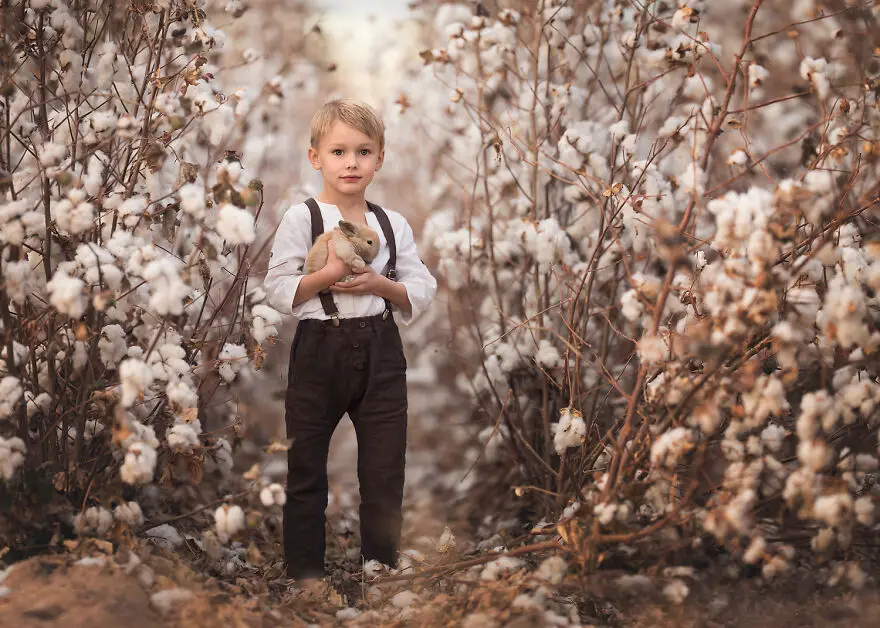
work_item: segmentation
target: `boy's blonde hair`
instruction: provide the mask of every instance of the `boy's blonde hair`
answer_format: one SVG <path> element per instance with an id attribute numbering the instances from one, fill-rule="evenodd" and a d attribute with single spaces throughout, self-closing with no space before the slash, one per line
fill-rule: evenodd
<path id="1" fill-rule="evenodd" d="M 340 121 L 347 125 L 360 131 L 379 143 L 380 151 L 384 149 L 384 124 L 374 110 L 367 104 L 349 99 L 337 99 L 325 103 L 317 110 L 312 119 L 310 130 L 310 140 L 312 148 L 317 148 L 320 141 L 335 121 Z"/>

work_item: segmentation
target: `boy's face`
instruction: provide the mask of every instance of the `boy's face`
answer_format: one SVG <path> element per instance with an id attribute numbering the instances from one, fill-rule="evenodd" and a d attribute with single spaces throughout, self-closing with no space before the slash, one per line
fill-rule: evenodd
<path id="1" fill-rule="evenodd" d="M 360 131 L 338 120 L 336 120 L 320 140 L 318 147 L 309 147 L 308 156 L 313 168 L 321 171 L 325 187 L 331 189 L 340 195 L 347 196 L 362 194 L 382 165 L 384 158 L 384 151 L 379 151 L 379 142 Z"/>

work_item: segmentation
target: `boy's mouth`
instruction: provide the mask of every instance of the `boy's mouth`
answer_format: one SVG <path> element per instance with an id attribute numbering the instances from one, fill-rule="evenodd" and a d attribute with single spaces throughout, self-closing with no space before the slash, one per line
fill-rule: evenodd
<path id="1" fill-rule="evenodd" d="M 342 177 L 343 180 L 350 182 L 352 182 L 360 180 L 361 178 L 360 176 L 352 175 L 347 175 Z"/>

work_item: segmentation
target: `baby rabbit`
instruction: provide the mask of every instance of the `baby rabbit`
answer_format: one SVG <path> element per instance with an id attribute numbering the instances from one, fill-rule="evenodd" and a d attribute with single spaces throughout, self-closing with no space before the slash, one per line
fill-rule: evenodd
<path id="1" fill-rule="evenodd" d="M 322 233 L 316 240 L 306 258 L 304 269 L 307 275 L 326 266 L 328 256 L 328 246 L 332 243 L 337 256 L 349 267 L 359 269 L 364 267 L 375 259 L 378 254 L 380 243 L 378 234 L 372 229 L 366 226 L 359 226 L 341 219 L 338 224 L 332 231 Z M 344 282 L 352 280 L 353 276 L 349 275 L 340 280 Z"/>

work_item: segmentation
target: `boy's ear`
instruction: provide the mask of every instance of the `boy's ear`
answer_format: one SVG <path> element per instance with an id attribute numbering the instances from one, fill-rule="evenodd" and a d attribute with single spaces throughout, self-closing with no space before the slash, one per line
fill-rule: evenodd
<path id="1" fill-rule="evenodd" d="M 385 151 L 384 150 L 380 151 L 375 170 L 378 171 L 380 170 L 384 162 Z"/>
<path id="2" fill-rule="evenodd" d="M 317 151 L 313 146 L 309 146 L 307 153 L 308 159 L 310 163 L 315 170 L 320 170 L 321 168 L 320 159 Z"/>
<path id="3" fill-rule="evenodd" d="M 340 229 L 344 235 L 352 237 L 357 235 L 357 229 L 354 224 L 344 220 L 340 220 L 338 224 L 339 224 Z"/>

